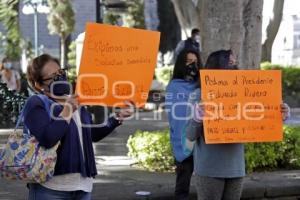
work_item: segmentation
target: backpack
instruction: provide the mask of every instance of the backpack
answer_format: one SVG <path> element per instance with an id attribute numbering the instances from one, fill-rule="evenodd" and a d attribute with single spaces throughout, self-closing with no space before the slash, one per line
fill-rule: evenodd
<path id="1" fill-rule="evenodd" d="M 15 128 L 13 132 L 9 135 L 8 140 L 6 144 L 4 149 L 0 153 L 0 177 L 10 180 L 22 180 L 28 182 L 42 183 L 47 181 L 53 177 L 54 171 L 55 166 L 57 158 L 57 149 L 59 145 L 59 141 L 53 148 L 47 149 L 39 145 L 39 143 L 34 136 L 30 134 L 29 130 L 25 127 L 23 131 L 17 131 L 22 120 L 23 121 L 25 105 L 20 115 Z M 43 102 L 45 108 L 50 117 L 50 109 L 51 103 L 47 96 L 43 95 L 37 95 Z"/>

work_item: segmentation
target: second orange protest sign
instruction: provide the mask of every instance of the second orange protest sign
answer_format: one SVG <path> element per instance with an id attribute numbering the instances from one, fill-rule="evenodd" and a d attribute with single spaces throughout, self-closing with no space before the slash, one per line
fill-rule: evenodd
<path id="1" fill-rule="evenodd" d="M 87 23 L 84 44 L 81 60 L 79 74 L 77 81 L 76 91 L 79 96 L 79 100 L 81 104 L 110 106 L 115 107 L 120 107 L 124 106 L 124 100 L 129 100 L 134 102 L 137 107 L 143 107 L 147 99 L 149 91 L 153 78 L 159 44 L 160 33 L 158 32 L 119 27 L 115 26 L 92 23 Z"/>
<path id="2" fill-rule="evenodd" d="M 282 119 L 280 109 L 280 104 L 282 103 L 281 80 L 281 71 L 277 70 L 200 70 L 201 82 L 201 96 L 206 112 L 204 120 L 204 126 L 205 142 L 209 144 L 218 143 L 233 143 L 256 142 L 260 142 L 281 141 L 283 136 L 282 131 Z"/>

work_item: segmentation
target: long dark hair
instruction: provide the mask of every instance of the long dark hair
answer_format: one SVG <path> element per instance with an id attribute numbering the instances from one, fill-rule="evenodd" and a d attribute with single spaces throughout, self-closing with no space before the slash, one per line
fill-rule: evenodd
<path id="1" fill-rule="evenodd" d="M 193 50 L 183 50 L 178 56 L 174 67 L 172 79 L 184 79 L 184 78 L 186 74 L 186 70 L 185 70 L 187 59 L 187 55 L 190 53 L 194 54 L 197 58 L 197 63 L 198 69 L 201 69 L 202 67 L 202 62 L 200 56 L 198 52 Z M 199 74 L 198 75 L 199 77 Z"/>
<path id="2" fill-rule="evenodd" d="M 218 50 L 220 51 L 216 51 L 210 54 L 205 65 L 205 69 L 237 69 L 237 67 L 231 68 L 229 67 L 229 63 L 230 55 L 233 54 L 232 50 Z"/>

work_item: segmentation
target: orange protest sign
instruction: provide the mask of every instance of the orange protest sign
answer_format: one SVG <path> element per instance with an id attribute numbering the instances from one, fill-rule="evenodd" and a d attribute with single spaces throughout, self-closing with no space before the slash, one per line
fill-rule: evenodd
<path id="1" fill-rule="evenodd" d="M 97 105 L 117 107 L 124 107 L 124 100 L 129 100 L 134 102 L 137 107 L 143 107 L 146 102 L 151 84 L 152 83 L 159 45 L 160 33 L 158 32 L 143 30 L 93 23 L 87 23 L 84 44 L 77 83 L 76 91 L 79 97 L 79 103 L 87 105 Z"/>
<path id="2" fill-rule="evenodd" d="M 204 127 L 205 142 L 208 144 L 219 143 L 235 143 L 258 142 L 281 141 L 283 137 L 282 130 L 282 119 L 280 109 L 280 104 L 282 103 L 281 82 L 281 71 L 277 70 L 200 70 L 201 82 L 201 98 L 205 108 Z"/>

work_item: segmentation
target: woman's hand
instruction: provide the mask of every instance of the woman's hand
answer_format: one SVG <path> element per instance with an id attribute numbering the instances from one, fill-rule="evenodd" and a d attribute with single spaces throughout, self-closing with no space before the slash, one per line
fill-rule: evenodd
<path id="1" fill-rule="evenodd" d="M 135 106 L 133 102 L 129 101 L 125 101 L 125 103 L 127 106 L 126 108 L 122 108 L 119 112 L 116 113 L 116 119 L 120 121 L 120 123 L 124 121 L 123 120 L 132 116 L 134 112 L 135 108 Z"/>
<path id="2" fill-rule="evenodd" d="M 283 121 L 287 120 L 290 116 L 290 106 L 289 108 L 288 104 L 284 103 L 282 103 L 280 107 L 280 110 L 282 115 L 282 119 Z"/>
<path id="3" fill-rule="evenodd" d="M 193 120 L 198 123 L 199 123 L 203 121 L 204 113 L 205 113 L 204 109 L 204 105 L 200 103 L 198 105 L 198 103 L 194 105 L 193 112 Z"/>
<path id="4" fill-rule="evenodd" d="M 76 111 L 79 105 L 78 98 L 77 100 L 78 96 L 79 95 L 75 95 L 68 97 L 64 103 L 63 105 L 64 105 L 62 112 L 60 114 L 61 117 L 68 121 L 72 118 L 72 114 Z"/>

